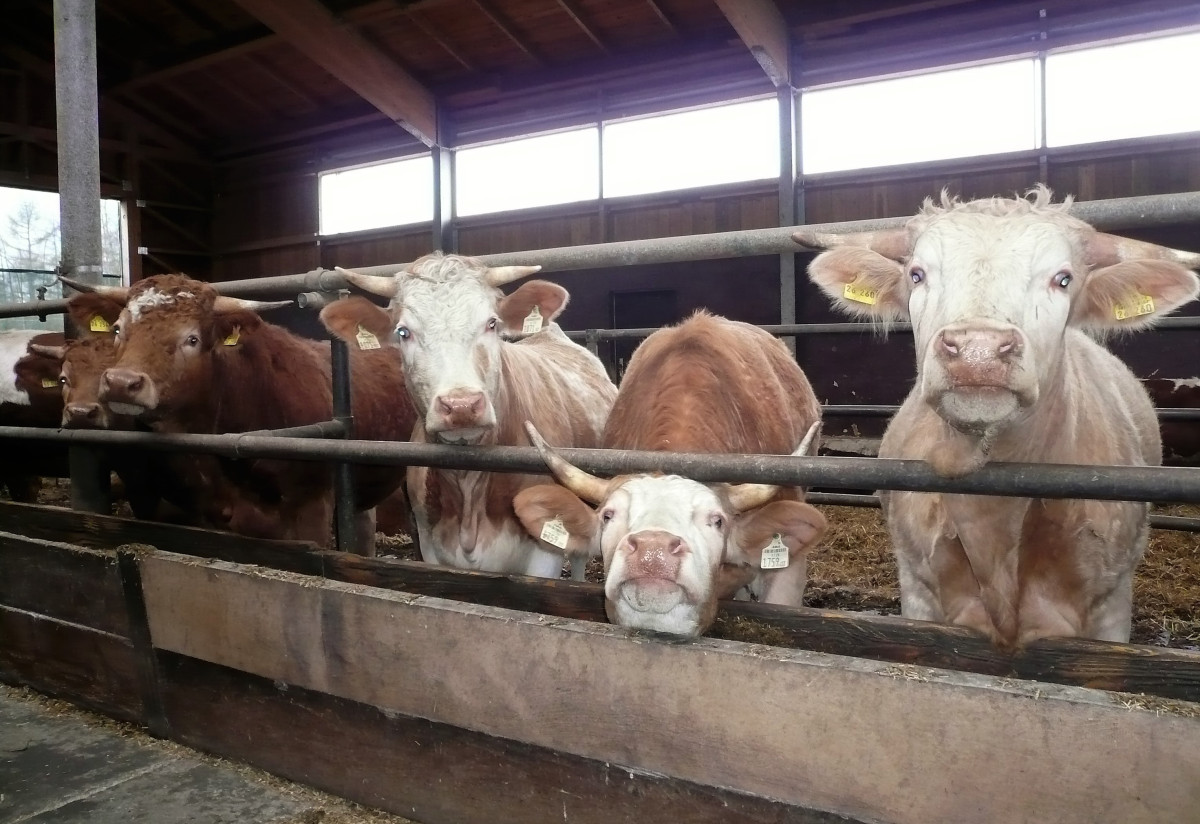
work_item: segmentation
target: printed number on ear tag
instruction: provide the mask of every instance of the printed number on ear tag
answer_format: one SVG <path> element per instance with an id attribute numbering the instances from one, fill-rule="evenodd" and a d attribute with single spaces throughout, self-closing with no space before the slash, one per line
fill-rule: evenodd
<path id="1" fill-rule="evenodd" d="M 376 335 L 365 329 L 362 325 L 358 325 L 357 329 L 356 338 L 357 344 L 360 350 L 376 350 L 382 348 Z"/>
<path id="2" fill-rule="evenodd" d="M 542 316 L 538 306 L 534 305 L 529 314 L 524 320 L 522 330 L 523 333 L 529 334 L 537 332 L 542 328 Z"/>
<path id="3" fill-rule="evenodd" d="M 556 516 L 555 518 L 546 522 L 541 531 L 540 535 L 540 539 L 545 542 L 562 549 L 566 548 L 570 536 L 560 516 Z"/>
<path id="4" fill-rule="evenodd" d="M 1155 310 L 1155 305 L 1152 297 L 1139 294 L 1135 296 L 1135 302 L 1124 304 L 1114 306 L 1114 314 L 1116 319 L 1121 320 L 1153 313 Z"/>
<path id="5" fill-rule="evenodd" d="M 789 563 L 789 556 L 788 549 L 782 539 L 781 535 L 777 533 L 773 537 L 772 541 L 761 551 L 760 569 L 778 569 L 787 567 Z"/>
<path id="6" fill-rule="evenodd" d="M 94 315 L 89 322 L 89 330 L 93 332 L 107 332 L 111 331 L 111 325 L 102 317 L 98 315 Z"/>
<path id="7" fill-rule="evenodd" d="M 46 389 L 57 388 L 62 384 L 57 380 L 46 378 L 41 379 L 41 386 Z"/>
<path id="8" fill-rule="evenodd" d="M 853 284 L 846 284 L 844 287 L 843 297 L 852 301 L 870 305 L 876 304 L 879 291 L 868 288 L 864 286 L 857 286 Z"/>
<path id="9" fill-rule="evenodd" d="M 225 346 L 235 346 L 238 344 L 240 337 L 240 327 L 235 326 L 232 332 L 231 331 L 221 343 Z"/>

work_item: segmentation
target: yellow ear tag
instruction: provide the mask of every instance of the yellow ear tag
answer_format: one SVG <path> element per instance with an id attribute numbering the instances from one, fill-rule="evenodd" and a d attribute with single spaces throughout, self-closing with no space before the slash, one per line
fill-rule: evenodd
<path id="1" fill-rule="evenodd" d="M 111 326 L 102 316 L 94 315 L 89 322 L 89 330 L 93 332 L 111 332 Z"/>
<path id="2" fill-rule="evenodd" d="M 843 295 L 845 299 L 869 305 L 876 304 L 879 291 L 849 283 L 844 286 Z"/>
<path id="3" fill-rule="evenodd" d="M 225 346 L 236 346 L 240 339 L 240 326 L 235 326 L 233 330 L 221 343 Z"/>
<path id="4" fill-rule="evenodd" d="M 381 348 L 379 341 L 376 335 L 365 329 L 362 325 L 358 325 L 356 337 L 357 345 L 360 350 L 376 350 Z"/>
<path id="5" fill-rule="evenodd" d="M 556 516 L 555 518 L 546 522 L 541 531 L 540 535 L 540 539 L 548 543 L 561 549 L 565 549 L 569 540 L 569 534 L 560 516 Z"/>
<path id="6" fill-rule="evenodd" d="M 783 541 L 781 534 L 776 533 L 771 542 L 761 551 L 760 568 L 765 570 L 786 568 L 789 564 L 789 555 L 787 547 Z"/>
<path id="7" fill-rule="evenodd" d="M 1155 311 L 1155 305 L 1152 297 L 1139 294 L 1135 294 L 1135 303 L 1121 304 L 1114 306 L 1114 315 L 1117 320 L 1123 320 L 1134 317 L 1150 314 Z"/>
<path id="8" fill-rule="evenodd" d="M 542 328 L 542 316 L 538 306 L 534 305 L 529 314 L 523 321 L 522 333 L 529 334 L 537 332 Z"/>
<path id="9" fill-rule="evenodd" d="M 60 381 L 48 378 L 43 378 L 41 381 L 42 388 L 50 389 L 53 388 L 58 388 L 61 386 Z"/>

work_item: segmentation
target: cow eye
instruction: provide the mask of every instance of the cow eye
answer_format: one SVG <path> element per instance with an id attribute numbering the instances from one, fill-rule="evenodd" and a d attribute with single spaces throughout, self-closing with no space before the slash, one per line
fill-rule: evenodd
<path id="1" fill-rule="evenodd" d="M 919 284 L 923 282 L 926 276 L 924 270 L 919 267 L 913 267 L 910 271 L 910 278 L 914 284 Z"/>
<path id="2" fill-rule="evenodd" d="M 189 335 L 185 341 L 188 346 L 195 347 L 199 345 L 200 339 L 195 335 Z"/>
<path id="3" fill-rule="evenodd" d="M 119 324 L 114 323 L 111 327 L 112 333 L 116 336 L 120 334 L 120 328 Z"/>
<path id="4" fill-rule="evenodd" d="M 602 511 L 600 517 L 603 524 L 607 524 L 611 521 L 614 516 L 614 511 L 610 508 Z"/>
<path id="5" fill-rule="evenodd" d="M 59 380 L 60 385 L 65 386 L 66 386 L 68 382 L 66 377 L 65 376 L 61 376 L 60 375 Z"/>
<path id="6" fill-rule="evenodd" d="M 720 514 L 715 514 L 710 517 L 710 522 L 713 527 L 718 530 L 723 530 L 725 523 L 725 518 Z"/>
<path id="7" fill-rule="evenodd" d="M 1065 289 L 1071 282 L 1073 278 L 1072 274 L 1067 271 L 1060 271 L 1054 276 L 1053 281 L 1058 287 Z"/>
<path id="8" fill-rule="evenodd" d="M 497 318 L 491 318 L 487 324 L 487 331 L 495 331 L 497 327 Z"/>
<path id="9" fill-rule="evenodd" d="M 411 338 L 411 332 L 407 326 L 397 326 L 395 330 L 395 336 L 402 340 L 407 340 Z"/>

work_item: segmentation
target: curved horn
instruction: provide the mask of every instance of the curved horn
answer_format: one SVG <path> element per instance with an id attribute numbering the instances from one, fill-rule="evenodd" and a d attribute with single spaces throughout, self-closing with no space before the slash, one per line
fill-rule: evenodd
<path id="1" fill-rule="evenodd" d="M 342 267 L 335 267 L 336 272 L 342 275 L 349 282 L 364 291 L 389 299 L 395 296 L 397 292 L 397 283 L 395 277 L 386 277 L 365 275 Z"/>
<path id="2" fill-rule="evenodd" d="M 851 233 L 837 233 L 819 232 L 803 229 L 793 233 L 792 239 L 800 245 L 813 249 L 828 249 L 846 246 L 868 248 L 885 257 L 895 260 L 902 260 L 911 253 L 911 245 L 907 229 L 898 229 Z"/>
<path id="3" fill-rule="evenodd" d="M 539 265 L 531 266 L 514 266 L 491 267 L 486 270 L 485 280 L 489 285 L 497 287 L 539 272 L 543 268 Z"/>
<path id="4" fill-rule="evenodd" d="M 85 293 L 95 293 L 119 298 L 123 300 L 128 296 L 128 287 L 105 286 L 86 283 L 62 276 L 58 276 L 58 280 L 78 292 Z"/>
<path id="5" fill-rule="evenodd" d="M 216 297 L 213 307 L 214 312 L 221 313 L 244 310 L 259 312 L 284 307 L 292 304 L 293 300 L 273 301 L 265 301 L 242 299 L 224 295 Z"/>
<path id="6" fill-rule="evenodd" d="M 780 487 L 777 485 L 767 484 L 746 483 L 731 486 L 728 491 L 730 505 L 735 514 L 747 511 L 763 505 L 776 495 Z M 815 454 L 818 442 L 818 437 L 822 423 L 818 420 L 811 425 L 797 449 L 791 454 L 795 457 L 803 457 L 808 456 L 810 447 Z"/>
<path id="7" fill-rule="evenodd" d="M 1091 266 L 1106 266 L 1129 260 L 1141 259 L 1170 260 L 1192 270 L 1200 269 L 1200 253 L 1178 250 L 1152 243 L 1099 232 L 1097 232 L 1089 239 L 1085 252 L 1085 258 Z"/>
<path id="8" fill-rule="evenodd" d="M 66 345 L 57 346 L 45 344 L 31 343 L 27 346 L 27 352 L 61 362 L 65 357 L 66 349 Z"/>
<path id="9" fill-rule="evenodd" d="M 564 486 L 583 500 L 593 504 L 600 504 L 606 497 L 608 483 L 575 467 L 557 454 L 546 442 L 531 422 L 525 421 L 525 428 L 531 441 L 536 448 L 556 479 Z"/>

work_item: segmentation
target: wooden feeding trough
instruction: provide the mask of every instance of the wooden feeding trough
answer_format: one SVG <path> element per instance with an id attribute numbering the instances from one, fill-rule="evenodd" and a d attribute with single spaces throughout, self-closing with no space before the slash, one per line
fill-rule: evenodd
<path id="1" fill-rule="evenodd" d="M 730 603 L 724 614 L 769 625 L 797 649 L 711 638 L 687 641 L 631 633 L 604 623 L 599 585 L 457 572 L 202 531 L 7 503 L 0 516 L 0 677 L 149 727 L 151 732 L 425 822 L 678 821 L 746 822 L 1190 821 L 1200 808 L 1200 654 L 1076 640 L 1044 641 L 1016 654 L 1000 653 L 969 631 L 886 618 Z M 1095 686 L 1147 694 L 1113 694 Z"/>

